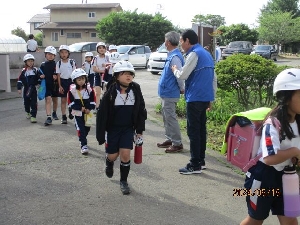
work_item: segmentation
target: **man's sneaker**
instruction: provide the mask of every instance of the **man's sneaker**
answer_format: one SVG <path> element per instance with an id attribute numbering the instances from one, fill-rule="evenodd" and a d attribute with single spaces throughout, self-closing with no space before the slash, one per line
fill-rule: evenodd
<path id="1" fill-rule="evenodd" d="M 130 194 L 131 191 L 128 185 L 127 181 L 120 181 L 120 188 L 123 195 L 127 195 Z"/>
<path id="2" fill-rule="evenodd" d="M 35 117 L 31 117 L 31 119 L 30 117 L 31 123 L 37 123 L 37 119 Z"/>
<path id="3" fill-rule="evenodd" d="M 44 123 L 45 126 L 51 125 L 52 124 L 52 120 L 51 117 L 47 117 L 46 121 Z"/>
<path id="4" fill-rule="evenodd" d="M 81 152 L 83 155 L 87 155 L 88 153 L 88 147 L 85 145 L 81 147 Z"/>
<path id="5" fill-rule="evenodd" d="M 67 124 L 67 119 L 66 115 L 63 115 L 62 117 L 61 124 Z"/>
<path id="6" fill-rule="evenodd" d="M 203 170 L 205 170 L 206 169 L 205 162 L 203 159 L 200 163 L 202 171 Z"/>
<path id="7" fill-rule="evenodd" d="M 31 118 L 31 114 L 30 113 L 26 113 L 26 119 L 30 119 Z"/>
<path id="8" fill-rule="evenodd" d="M 179 173 L 182 174 L 188 175 L 193 174 L 199 174 L 203 171 L 201 171 L 201 167 L 196 167 L 192 166 L 189 162 L 186 167 L 179 169 Z"/>
<path id="9" fill-rule="evenodd" d="M 59 120 L 59 119 L 56 112 L 54 111 L 53 110 L 52 116 L 53 120 Z"/>
<path id="10" fill-rule="evenodd" d="M 114 165 L 114 162 L 108 161 L 107 157 L 106 160 L 106 166 L 105 171 L 106 175 L 108 178 L 112 178 L 114 173 L 114 167 L 113 169 Z"/>

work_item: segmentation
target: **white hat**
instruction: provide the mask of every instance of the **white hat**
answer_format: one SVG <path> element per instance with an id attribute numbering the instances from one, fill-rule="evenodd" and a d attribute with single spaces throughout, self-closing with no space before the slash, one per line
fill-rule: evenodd
<path id="1" fill-rule="evenodd" d="M 82 68 L 78 68 L 76 69 L 72 72 L 71 77 L 72 81 L 73 81 L 77 78 L 81 76 L 88 76 L 88 75 Z"/>
<path id="2" fill-rule="evenodd" d="M 291 69 L 286 69 L 279 73 L 275 79 L 273 89 L 273 93 L 275 96 L 277 92 L 283 90 L 300 90 L 300 69 L 294 68 L 289 68 Z"/>

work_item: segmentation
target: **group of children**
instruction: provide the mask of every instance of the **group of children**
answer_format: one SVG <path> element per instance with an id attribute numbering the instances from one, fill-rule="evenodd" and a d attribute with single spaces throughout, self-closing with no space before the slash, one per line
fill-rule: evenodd
<path id="1" fill-rule="evenodd" d="M 30 54 L 26 54 L 23 59 L 25 65 L 19 77 L 17 87 L 20 94 L 23 87 L 23 97 L 26 116 L 32 123 L 36 123 L 37 107 L 37 87 L 43 78 L 46 84 L 45 102 L 46 116 L 45 126 L 52 125 L 52 120 L 59 120 L 57 115 L 58 97 L 61 97 L 61 111 L 62 113 L 61 124 L 68 124 L 67 111 L 69 119 L 74 119 L 75 125 L 81 146 L 81 154 L 88 155 L 87 136 L 90 130 L 90 126 L 86 125 L 85 116 L 95 109 L 97 114 L 96 133 L 97 139 L 100 145 L 105 143 L 106 157 L 106 174 L 110 179 L 113 175 L 113 166 L 116 159 L 120 154 L 120 186 L 123 194 L 129 194 L 130 190 L 127 181 L 130 168 L 130 153 L 133 148 L 133 142 L 134 138 L 138 138 L 140 143 L 142 142 L 142 134 L 145 129 L 145 121 L 147 117 L 147 113 L 142 93 L 139 85 L 133 81 L 135 74 L 134 68 L 130 62 L 122 61 L 115 45 L 109 46 L 109 52 L 107 52 L 105 43 L 99 42 L 96 47 L 98 55 L 94 57 L 92 52 L 85 53 L 85 61 L 81 68 L 76 68 L 76 64 L 74 60 L 70 58 L 70 52 L 69 47 L 65 45 L 60 45 L 58 52 L 61 59 L 55 62 L 56 50 L 52 45 L 45 48 L 45 55 L 46 61 L 41 64 L 39 68 L 34 67 L 34 56 Z M 101 89 L 104 91 L 100 105 Z"/>

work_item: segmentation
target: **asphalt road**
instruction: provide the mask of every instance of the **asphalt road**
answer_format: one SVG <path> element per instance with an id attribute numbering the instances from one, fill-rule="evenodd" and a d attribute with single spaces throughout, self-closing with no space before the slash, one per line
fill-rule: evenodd
<path id="1" fill-rule="evenodd" d="M 31 124 L 25 117 L 21 98 L 0 101 L 0 225 L 24 225 L 61 224 L 72 225 L 76 224 L 117 225 L 231 225 L 238 224 L 247 215 L 247 211 L 244 197 L 233 197 L 234 188 L 242 188 L 244 177 L 236 173 L 226 162 L 225 158 L 216 151 L 207 150 L 206 162 L 208 169 L 199 175 L 180 175 L 177 170 L 189 161 L 188 138 L 184 136 L 184 152 L 176 154 L 165 154 L 163 150 L 156 147 L 156 143 L 163 140 L 164 131 L 160 117 L 155 116 L 154 107 L 159 101 L 157 90 L 158 75 L 153 75 L 144 70 L 137 70 L 136 81 L 141 85 L 149 114 L 144 135 L 145 143 L 143 147 L 143 163 L 139 165 L 132 163 L 128 181 L 133 192 L 128 196 L 122 196 L 119 187 L 119 160 L 115 164 L 115 175 L 111 180 L 106 177 L 104 171 L 104 147 L 97 144 L 95 137 L 95 130 L 93 126 L 87 140 L 90 150 L 89 156 L 82 156 L 73 121 L 66 125 L 61 125 L 57 120 L 49 127 L 42 126 L 45 119 L 44 101 L 39 102 L 37 124 Z M 270 225 L 279 224 L 273 215 L 263 224 Z"/>

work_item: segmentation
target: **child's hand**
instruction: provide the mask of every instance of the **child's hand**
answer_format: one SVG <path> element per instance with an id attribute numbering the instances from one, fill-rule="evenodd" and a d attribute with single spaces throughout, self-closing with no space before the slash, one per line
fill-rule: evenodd
<path id="1" fill-rule="evenodd" d="M 18 94 L 21 94 L 21 90 L 18 90 Z"/>
<path id="2" fill-rule="evenodd" d="M 300 166 L 300 161 L 297 157 L 293 157 L 291 161 L 292 161 L 293 164 Z"/>
<path id="3" fill-rule="evenodd" d="M 85 113 L 88 114 L 90 113 L 90 110 L 89 109 L 85 109 Z"/>
<path id="4" fill-rule="evenodd" d="M 85 112 L 85 106 L 84 108 L 83 106 L 81 111 L 84 112 Z"/>
<path id="5" fill-rule="evenodd" d="M 102 67 L 106 67 L 106 64 L 104 63 L 103 62 Z"/>
<path id="6" fill-rule="evenodd" d="M 63 94 L 64 92 L 64 90 L 62 86 L 60 86 L 59 89 L 59 93 Z"/>
<path id="7" fill-rule="evenodd" d="M 56 80 L 57 80 L 57 75 L 53 75 L 53 79 Z"/>
<path id="8" fill-rule="evenodd" d="M 45 75 L 43 74 L 39 76 L 41 77 L 39 78 L 44 79 L 45 77 Z"/>

